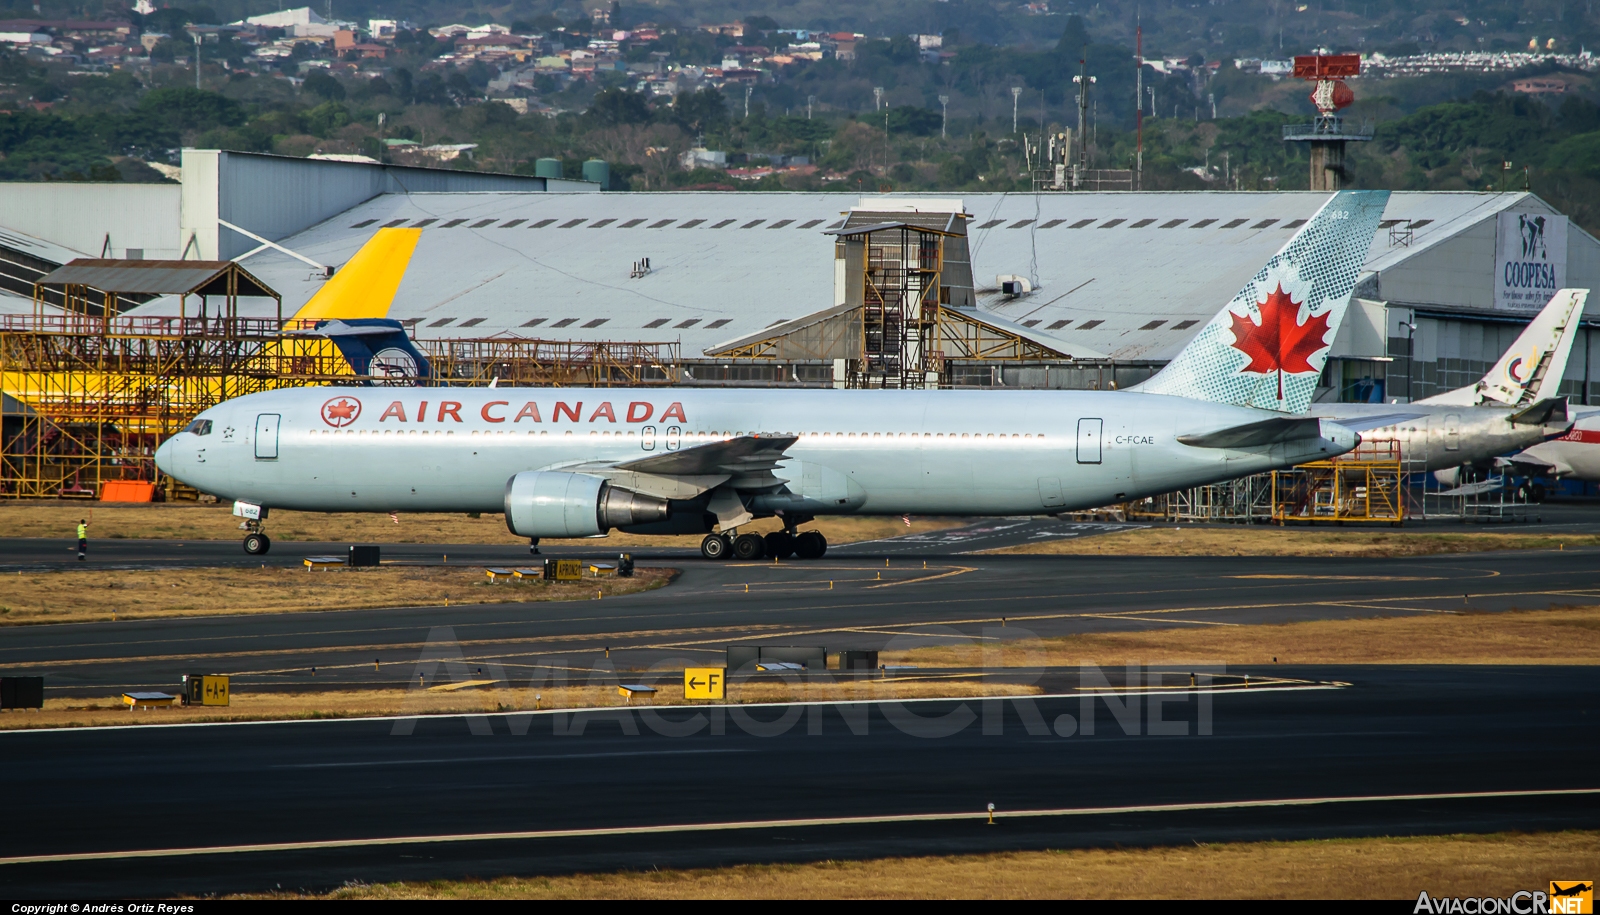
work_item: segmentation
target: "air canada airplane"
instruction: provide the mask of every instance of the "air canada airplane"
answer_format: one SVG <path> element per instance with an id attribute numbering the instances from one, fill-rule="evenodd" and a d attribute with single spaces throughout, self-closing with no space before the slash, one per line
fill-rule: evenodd
<path id="1" fill-rule="evenodd" d="M 1360 428 L 1364 442 L 1395 442 L 1416 469 L 1435 472 L 1440 481 L 1454 485 L 1461 467 L 1486 468 L 1499 455 L 1509 454 L 1563 434 L 1571 427 L 1566 399 L 1554 394 L 1564 376 L 1589 289 L 1560 289 L 1479 382 L 1407 404 L 1318 403 L 1311 406 L 1311 415 Z"/>
<path id="2" fill-rule="evenodd" d="M 611 531 L 700 536 L 703 557 L 822 556 L 828 545 L 820 532 L 799 530 L 820 514 L 1051 514 L 1119 502 L 1335 456 L 1356 447 L 1359 429 L 1304 416 L 1387 199 L 1387 191 L 1344 191 L 1335 194 L 1142 391 L 765 390 L 654 388 L 313 387 L 250 394 L 210 408 L 157 450 L 160 470 L 200 489 L 232 500 L 249 529 L 244 550 L 263 554 L 271 545 L 263 529 L 271 510 L 391 512 L 502 512 L 512 533 L 531 539 L 591 537 Z M 397 326 L 347 325 L 355 372 L 371 375 L 397 360 L 421 371 L 426 365 Z M 783 530 L 763 536 L 738 530 L 756 518 L 781 517 Z"/>

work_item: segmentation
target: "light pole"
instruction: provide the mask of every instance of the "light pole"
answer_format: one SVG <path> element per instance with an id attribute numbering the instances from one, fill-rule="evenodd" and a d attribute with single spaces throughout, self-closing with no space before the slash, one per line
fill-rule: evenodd
<path id="1" fill-rule="evenodd" d="M 938 95 L 942 108 L 941 138 L 947 138 L 948 106 L 950 98 L 948 95 Z"/>
<path id="2" fill-rule="evenodd" d="M 200 60 L 202 37 L 198 31 L 191 34 L 195 44 L 195 67 L 196 89 L 201 89 L 201 81 Z"/>
<path id="3" fill-rule="evenodd" d="M 1406 388 L 1406 402 L 1410 403 L 1412 399 L 1412 382 L 1414 359 L 1414 337 L 1417 326 L 1413 321 L 1400 322 L 1407 330 L 1407 365 Z"/>
<path id="4" fill-rule="evenodd" d="M 1023 87 L 1012 87 L 1011 92 L 1013 100 L 1013 133 L 1018 133 L 1018 107 L 1020 96 L 1023 91 Z"/>
<path id="5" fill-rule="evenodd" d="M 812 119 L 813 106 L 816 99 L 816 95 L 808 95 L 807 102 L 807 120 Z"/>

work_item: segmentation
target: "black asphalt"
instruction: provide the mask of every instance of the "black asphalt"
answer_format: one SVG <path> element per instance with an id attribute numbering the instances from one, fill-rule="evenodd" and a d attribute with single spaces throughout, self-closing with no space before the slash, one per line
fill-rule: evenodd
<path id="1" fill-rule="evenodd" d="M 993 802 L 999 815 L 994 827 L 979 819 L 379 846 L 30 864 L 0 863 L 0 888 L 13 897 L 71 898 L 337 886 L 343 882 L 481 876 L 1022 848 L 1594 827 L 1600 808 L 1596 795 L 1412 800 L 1198 811 L 1131 812 L 1007 819 L 1007 811 L 1299 799 L 1596 788 L 1600 670 L 1593 668 L 1279 668 L 1254 672 L 1351 683 L 1345 688 L 1220 693 L 1212 697 L 1212 735 L 1201 737 L 1198 695 L 1163 702 L 1162 721 L 1184 723 L 1185 735 L 1150 736 L 1151 705 L 1120 723 L 1102 700 L 1095 703 L 1095 734 L 1083 735 L 1080 699 L 1046 699 L 1023 711 L 1012 701 L 986 723 L 981 702 L 874 707 L 848 722 L 838 709 L 729 711 L 720 729 L 697 717 L 687 736 L 666 736 L 667 725 L 705 712 L 679 709 L 647 720 L 638 711 L 587 721 L 580 735 L 557 735 L 557 716 L 484 718 L 475 736 L 464 718 L 424 719 L 406 736 L 390 720 L 0 733 L 7 773 L 6 830 L 0 830 L 0 857 L 272 843 L 933 813 L 977 813 Z M 943 735 L 919 734 L 912 715 L 958 719 Z"/>

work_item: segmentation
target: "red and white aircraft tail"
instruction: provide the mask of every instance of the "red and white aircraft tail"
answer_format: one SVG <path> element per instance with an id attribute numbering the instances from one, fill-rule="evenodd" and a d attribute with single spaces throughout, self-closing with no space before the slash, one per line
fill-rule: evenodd
<path id="1" fill-rule="evenodd" d="M 1298 414 L 1307 412 L 1322 370 L 1389 197 L 1389 191 L 1341 191 L 1334 194 L 1315 215 L 1190 342 L 1162 371 L 1133 389 L 1146 393 L 1163 394 Z"/>

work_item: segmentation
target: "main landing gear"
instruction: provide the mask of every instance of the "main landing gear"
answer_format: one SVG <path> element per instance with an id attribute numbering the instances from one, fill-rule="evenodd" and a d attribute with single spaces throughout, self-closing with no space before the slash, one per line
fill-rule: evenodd
<path id="1" fill-rule="evenodd" d="M 708 534 L 701 543 L 701 555 L 708 560 L 721 560 L 730 556 L 747 561 L 768 558 L 782 559 L 794 556 L 804 559 L 821 559 L 827 550 L 826 538 L 818 531 L 796 533 L 785 530 L 762 535 L 750 533 L 734 536 L 730 533 Z"/>

